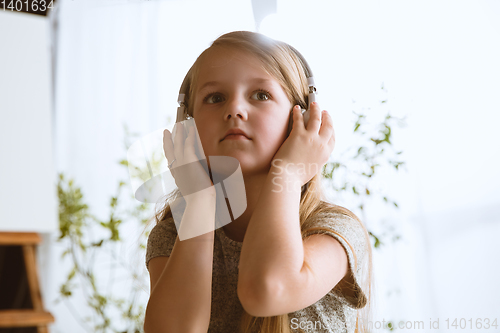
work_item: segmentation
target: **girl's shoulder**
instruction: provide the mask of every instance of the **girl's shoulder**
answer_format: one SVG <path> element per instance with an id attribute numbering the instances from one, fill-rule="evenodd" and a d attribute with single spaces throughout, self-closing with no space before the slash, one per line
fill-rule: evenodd
<path id="1" fill-rule="evenodd" d="M 364 252 L 367 245 L 366 230 L 364 226 L 360 220 L 354 217 L 334 209 L 322 211 L 310 216 L 302 225 L 302 237 L 305 238 L 310 235 L 319 233 L 330 235 L 335 238 L 344 240 L 354 252 Z"/>
<path id="2" fill-rule="evenodd" d="M 346 208 L 328 202 L 322 201 L 318 206 L 306 219 L 303 224 L 303 230 L 315 227 L 329 227 L 336 230 L 343 230 L 347 229 L 363 233 L 364 226 L 356 215 Z"/>
<path id="3" fill-rule="evenodd" d="M 362 270 L 365 265 L 367 259 L 369 259 L 368 253 L 370 244 L 367 232 L 361 221 L 350 211 L 342 207 L 328 204 L 308 217 L 303 225 L 302 236 L 304 239 L 313 234 L 325 234 L 334 237 L 342 246 L 347 254 L 350 273 L 348 275 L 344 285 L 339 286 L 339 288 L 343 286 L 343 297 L 353 308 L 361 308 L 366 305 L 367 299 L 361 287 L 361 278 L 363 274 Z"/>

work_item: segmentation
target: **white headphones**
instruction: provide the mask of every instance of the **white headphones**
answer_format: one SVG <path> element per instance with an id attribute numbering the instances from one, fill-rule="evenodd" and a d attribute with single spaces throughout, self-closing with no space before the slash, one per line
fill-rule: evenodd
<path id="1" fill-rule="evenodd" d="M 163 159 L 163 129 L 154 132 L 136 141 L 128 150 L 127 157 L 129 164 L 129 172 L 133 191 L 136 199 L 142 202 L 149 202 L 156 203 L 158 199 L 169 193 L 169 190 L 175 187 L 175 181 L 170 175 L 169 169 L 172 167 L 173 162 L 169 165 L 156 162 Z M 189 128 L 194 126 L 196 131 L 194 119 L 187 114 L 187 106 L 185 100 L 185 96 L 189 92 L 192 67 L 184 78 L 179 92 L 178 101 L 179 105 L 177 112 L 176 124 L 182 122 L 184 129 L 184 140 L 186 139 Z M 302 109 L 305 125 L 309 121 L 310 106 L 316 99 L 316 89 L 312 72 L 306 61 L 300 53 L 294 48 L 286 44 L 296 55 L 301 63 L 303 69 L 308 82 L 308 91 L 307 110 Z M 208 171 L 206 159 L 201 142 L 196 133 L 195 149 L 200 161 L 206 161 L 201 164 Z M 288 127 L 288 134 L 290 133 L 293 125 L 292 111 L 290 111 Z M 219 163 L 221 170 L 231 164 L 226 161 Z M 240 210 L 246 208 L 246 201 L 241 198 Z M 303 185 L 302 192 L 306 191 L 309 183 Z M 176 126 L 173 127 L 172 135 L 175 139 Z M 218 157 L 208 157 L 216 163 Z M 233 167 L 236 171 L 240 166 L 236 163 Z M 243 185 L 243 177 L 238 178 Z M 218 180 L 213 183 L 223 181 Z M 226 194 L 223 195 L 227 198 Z"/>
<path id="2" fill-rule="evenodd" d="M 187 107 L 185 97 L 189 90 L 190 86 L 191 74 L 193 68 L 192 66 L 184 78 L 179 91 L 178 100 L 179 106 L 177 109 L 177 114 L 176 123 L 183 122 L 185 126 L 184 136 L 184 140 L 186 139 L 189 128 L 193 126 L 194 121 L 185 121 L 186 119 L 193 120 L 192 117 L 187 114 Z M 304 57 L 293 47 L 285 43 L 289 49 L 293 51 L 298 58 L 301 64 L 308 82 L 308 102 L 307 110 L 302 109 L 302 113 L 304 118 L 304 125 L 307 125 L 310 115 L 310 107 L 311 103 L 316 101 L 316 90 L 312 71 Z M 290 113 L 287 132 L 287 136 L 289 135 L 293 127 L 293 118 L 292 114 L 293 110 L 291 110 Z M 306 183 L 302 188 L 302 193 L 307 190 L 309 183 Z M 197 151 L 202 150 L 200 143 Z M 172 136 L 175 137 L 175 127 Z M 203 154 L 198 155 L 199 153 L 197 152 L 198 157 Z"/>

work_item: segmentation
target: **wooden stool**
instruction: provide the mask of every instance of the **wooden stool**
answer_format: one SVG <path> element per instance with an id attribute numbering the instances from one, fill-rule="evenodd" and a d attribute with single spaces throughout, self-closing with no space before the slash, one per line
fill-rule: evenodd
<path id="1" fill-rule="evenodd" d="M 38 233 L 32 233 L 0 232 L 0 246 L 20 246 L 22 251 L 31 301 L 34 309 L 14 309 L 0 310 L 0 328 L 27 327 L 37 327 L 37 333 L 48 333 L 48 329 L 47 325 L 55 321 L 53 316 L 48 312 L 44 311 L 40 290 L 37 270 L 36 257 L 36 250 L 35 246 L 42 241 Z M 0 267 L 3 270 L 9 269 L 9 267 Z"/>

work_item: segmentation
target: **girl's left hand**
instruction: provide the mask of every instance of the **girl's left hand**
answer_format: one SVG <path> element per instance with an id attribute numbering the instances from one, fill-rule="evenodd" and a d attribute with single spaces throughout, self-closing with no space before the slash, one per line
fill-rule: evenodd
<path id="1" fill-rule="evenodd" d="M 315 174 L 319 172 L 327 161 L 335 146 L 335 136 L 332 119 L 326 110 L 322 112 L 317 103 L 313 101 L 310 108 L 310 116 L 306 129 L 300 107 L 296 105 L 293 109 L 293 127 L 288 138 L 284 142 L 273 158 L 272 166 L 281 167 L 280 172 L 284 171 L 287 175 L 295 178 L 303 185 L 313 178 Z"/>

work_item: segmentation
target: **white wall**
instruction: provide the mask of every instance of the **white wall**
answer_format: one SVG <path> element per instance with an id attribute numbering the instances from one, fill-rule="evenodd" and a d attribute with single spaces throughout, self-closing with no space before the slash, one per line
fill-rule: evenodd
<path id="1" fill-rule="evenodd" d="M 57 203 L 56 182 L 53 155 L 52 102 L 49 28 L 47 19 L 41 16 L 0 10 L 0 156 L 0 231 L 27 231 L 47 233 L 57 231 Z"/>

